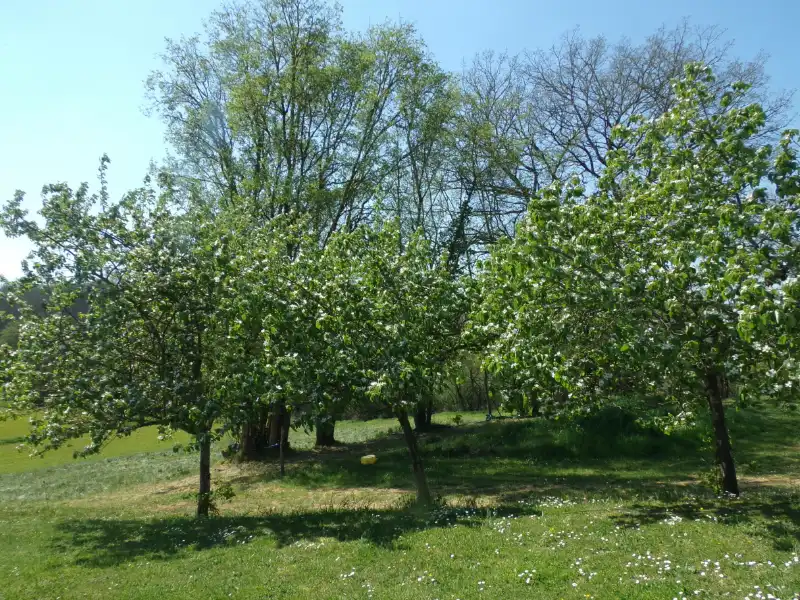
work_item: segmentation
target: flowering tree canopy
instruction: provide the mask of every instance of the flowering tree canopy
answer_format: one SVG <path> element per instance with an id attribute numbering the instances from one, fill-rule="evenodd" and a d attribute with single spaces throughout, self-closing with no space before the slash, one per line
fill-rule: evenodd
<path id="1" fill-rule="evenodd" d="M 738 84 L 720 97 L 711 92 L 714 80 L 708 68 L 690 64 L 683 79 L 674 83 L 677 100 L 674 108 L 654 119 L 636 119 L 628 126 L 616 127 L 614 149 L 608 154 L 607 169 L 593 190 L 585 190 L 577 180 L 554 184 L 532 201 L 514 239 L 497 246 L 482 270 L 483 301 L 475 313 L 472 331 L 489 339 L 487 366 L 517 386 L 520 394 L 534 396 L 557 409 L 582 408 L 621 393 L 657 396 L 681 407 L 704 396 L 710 408 L 725 492 L 739 493 L 722 402 L 730 389 L 739 401 L 771 399 L 788 400 L 800 374 L 796 358 L 799 289 L 798 198 L 800 184 L 794 131 L 785 133 L 777 150 L 755 142 L 766 117 L 760 106 L 736 101 L 748 88 Z"/>

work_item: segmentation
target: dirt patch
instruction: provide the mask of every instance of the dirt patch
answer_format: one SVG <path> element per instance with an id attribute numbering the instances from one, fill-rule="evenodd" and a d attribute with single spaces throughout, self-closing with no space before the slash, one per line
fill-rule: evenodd
<path id="1" fill-rule="evenodd" d="M 800 487 L 800 478 L 795 476 L 781 475 L 764 475 L 762 476 L 746 476 L 738 478 L 740 483 L 743 487 L 780 487 L 785 488 Z"/>

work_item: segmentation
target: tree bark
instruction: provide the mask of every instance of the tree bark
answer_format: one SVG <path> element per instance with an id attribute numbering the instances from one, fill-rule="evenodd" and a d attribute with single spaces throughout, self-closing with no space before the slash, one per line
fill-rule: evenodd
<path id="1" fill-rule="evenodd" d="M 722 377 L 715 371 L 707 371 L 705 378 L 705 385 L 715 439 L 715 449 L 716 461 L 720 468 L 722 476 L 722 487 L 724 492 L 738 496 L 739 489 L 728 429 L 725 420 L 723 400 Z"/>
<path id="2" fill-rule="evenodd" d="M 433 403 L 432 399 L 428 399 L 427 401 L 421 401 L 416 407 L 414 417 L 415 429 L 418 431 L 423 431 L 429 429 L 431 424 Z"/>
<path id="3" fill-rule="evenodd" d="M 274 406 L 267 422 L 267 428 L 269 433 L 268 442 L 268 448 L 272 450 L 277 449 L 282 439 L 287 450 L 290 446 L 288 440 L 289 426 L 291 417 L 289 412 L 287 411 L 285 402 L 281 401 Z M 284 427 L 284 420 L 286 423 Z"/>
<path id="4" fill-rule="evenodd" d="M 211 456 L 211 441 L 209 432 L 205 431 L 199 435 L 200 455 L 200 469 L 199 488 L 197 508 L 197 517 L 207 517 L 209 513 L 210 502 L 211 484 L 210 464 Z"/>
<path id="5" fill-rule="evenodd" d="M 335 420 L 332 418 L 327 419 L 317 418 L 315 424 L 316 441 L 315 444 L 316 447 L 332 446 L 336 444 L 335 435 Z"/>
<path id="6" fill-rule="evenodd" d="M 279 459 L 280 477 L 283 478 L 285 474 L 285 446 L 288 439 L 288 421 L 285 404 L 281 406 L 280 423 L 281 428 L 279 446 Z"/>
<path id="7" fill-rule="evenodd" d="M 248 461 L 255 460 L 257 453 L 257 437 L 256 424 L 252 422 L 248 422 L 243 425 L 239 439 L 239 447 L 237 457 L 239 461 Z"/>
<path id="8" fill-rule="evenodd" d="M 457 401 L 458 409 L 461 410 L 466 410 L 466 404 L 463 395 L 461 391 L 461 386 L 456 381 L 455 385 L 455 389 Z"/>
<path id="9" fill-rule="evenodd" d="M 281 418 L 280 416 L 283 403 L 279 403 L 273 407 L 268 420 L 268 447 L 272 448 L 277 446 L 280 440 L 281 430 Z"/>
<path id="10" fill-rule="evenodd" d="M 416 493 L 417 503 L 424 506 L 429 506 L 432 502 L 430 490 L 428 486 L 423 464 L 418 448 L 415 434 L 410 424 L 407 412 L 403 409 L 397 410 L 397 417 L 400 423 L 409 452 L 412 464 L 412 471 L 416 486 Z"/>
<path id="11" fill-rule="evenodd" d="M 239 461 L 250 461 L 262 458 L 268 447 L 267 411 L 266 407 L 261 406 L 258 411 L 258 415 L 249 422 L 243 425 L 239 441 L 239 449 L 237 457 Z"/>
<path id="12" fill-rule="evenodd" d="M 290 448 L 289 438 L 291 419 L 291 413 L 287 409 L 285 404 L 283 404 L 280 422 L 281 432 L 281 442 L 285 451 Z"/>
<path id="13" fill-rule="evenodd" d="M 492 408 L 488 377 L 488 371 L 484 370 L 483 375 L 483 389 L 485 397 L 487 407 L 489 415 L 492 415 Z"/>

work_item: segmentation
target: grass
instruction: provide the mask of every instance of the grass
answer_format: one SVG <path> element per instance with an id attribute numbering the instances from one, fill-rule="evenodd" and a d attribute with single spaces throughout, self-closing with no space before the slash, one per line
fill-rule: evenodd
<path id="1" fill-rule="evenodd" d="M 234 465 L 222 462 L 215 451 L 213 480 L 230 483 L 238 495 L 220 507 L 222 515 L 200 522 L 191 517 L 197 455 L 153 450 L 147 431 L 114 443 L 115 457 L 76 461 L 65 455 L 43 467 L 37 459 L 24 472 L 16 462 L 0 479 L 0 600 L 36 598 L 383 598 L 444 600 L 486 598 L 768 598 L 800 598 L 800 467 L 794 414 L 750 411 L 730 415 L 744 492 L 740 500 L 719 499 L 698 480 L 709 467 L 702 428 L 664 437 L 630 423 L 593 418 L 565 424 L 532 419 L 482 422 L 482 415 L 464 415 L 464 425 L 438 428 L 422 436 L 421 443 L 432 487 L 441 497 L 436 510 L 424 513 L 411 506 L 411 478 L 405 449 L 392 421 L 346 422 L 336 426 L 341 448 L 311 450 L 312 438 L 295 431 L 285 479 L 280 479 L 273 463 Z M 5 463 L 17 431 L 0 423 L 0 455 Z M 369 452 L 379 456 L 376 465 L 360 466 L 359 457 Z M 452 424 L 454 414 L 436 415 L 439 424 Z"/>
<path id="2" fill-rule="evenodd" d="M 25 419 L 20 418 L 0 421 L 0 473 L 23 473 L 54 466 L 75 465 L 74 452 L 89 442 L 88 438 L 70 442 L 61 448 L 42 455 L 32 456 L 31 450 L 23 445 L 29 426 Z M 171 439 L 159 441 L 157 427 L 147 427 L 134 431 L 131 435 L 114 439 L 103 449 L 102 453 L 81 459 L 79 462 L 103 461 L 111 457 L 127 456 L 149 452 L 158 452 L 173 454 L 172 448 L 177 444 L 184 444 L 189 441 L 189 436 L 183 432 L 175 432 Z M 377 419 L 365 421 L 350 421 L 337 431 L 337 440 L 345 444 L 353 444 L 367 441 L 398 430 L 398 426 L 393 419 Z M 294 448 L 307 450 L 313 448 L 315 441 L 314 434 L 301 429 L 290 431 L 290 443 Z M 434 415 L 433 422 L 439 424 L 450 424 L 457 413 L 444 412 Z M 484 418 L 481 414 L 464 413 L 460 415 L 465 422 L 475 422 Z"/>
<path id="3" fill-rule="evenodd" d="M 89 440 L 76 440 L 58 449 L 40 456 L 32 457 L 29 449 L 20 447 L 29 429 L 28 422 L 23 418 L 0 421 L 0 473 L 18 473 L 67 464 L 73 462 L 73 453 L 83 447 Z M 174 444 L 188 442 L 188 435 L 177 431 L 172 440 L 160 441 L 155 427 L 148 427 L 134 432 L 129 436 L 112 440 L 100 455 L 95 455 L 81 461 L 101 461 L 109 457 L 126 456 L 145 452 L 170 451 Z"/>

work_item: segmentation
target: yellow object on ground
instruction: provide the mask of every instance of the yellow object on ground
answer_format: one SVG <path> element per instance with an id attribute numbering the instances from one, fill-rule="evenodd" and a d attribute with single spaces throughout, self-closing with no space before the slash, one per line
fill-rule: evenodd
<path id="1" fill-rule="evenodd" d="M 374 455 L 366 455 L 361 457 L 361 464 L 367 465 L 368 464 L 375 464 L 378 458 Z"/>

